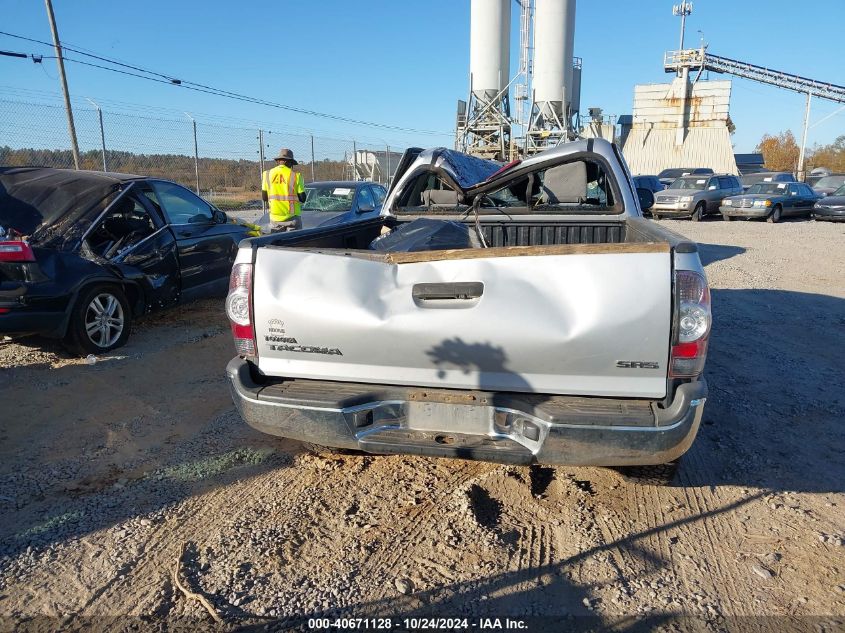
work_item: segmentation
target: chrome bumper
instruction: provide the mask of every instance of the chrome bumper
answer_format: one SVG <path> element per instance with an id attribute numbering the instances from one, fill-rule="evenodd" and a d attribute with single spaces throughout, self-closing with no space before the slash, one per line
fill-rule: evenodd
<path id="1" fill-rule="evenodd" d="M 678 215 L 680 216 L 691 215 L 694 208 L 694 203 L 655 203 L 650 210 L 652 213 L 657 212 L 661 215 Z"/>
<path id="2" fill-rule="evenodd" d="M 771 207 L 746 207 L 720 206 L 719 208 L 720 212 L 723 216 L 736 217 L 759 218 L 764 218 L 771 214 Z"/>
<path id="3" fill-rule="evenodd" d="M 269 434 L 332 447 L 355 449 L 377 454 L 415 454 L 440 457 L 453 457 L 503 463 L 596 466 L 648 465 L 671 462 L 688 450 L 697 434 L 707 393 L 707 385 L 703 380 L 679 386 L 671 406 L 666 409 L 655 409 L 652 423 L 632 425 L 622 418 L 618 425 L 603 415 L 590 422 L 589 413 L 579 412 L 576 423 L 545 419 L 529 407 L 513 408 L 495 394 L 474 400 L 479 404 L 467 404 L 476 397 L 457 394 L 437 401 L 417 401 L 412 391 L 407 399 L 375 400 L 344 407 L 336 406 L 328 393 L 326 407 L 312 398 L 306 403 L 300 399 L 276 397 L 271 401 L 261 398 L 262 386 L 253 381 L 247 362 L 235 357 L 226 368 L 234 401 L 243 419 L 253 428 Z"/>

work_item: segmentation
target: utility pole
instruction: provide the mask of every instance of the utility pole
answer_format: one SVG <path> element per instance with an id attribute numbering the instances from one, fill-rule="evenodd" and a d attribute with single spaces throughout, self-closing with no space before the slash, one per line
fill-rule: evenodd
<path id="1" fill-rule="evenodd" d="M 797 171 L 797 177 L 801 182 L 805 182 L 806 180 L 804 173 L 805 150 L 809 124 L 811 100 L 812 93 L 808 91 L 806 98 L 806 104 L 804 121 L 802 138 L 799 157 L 799 161 Z"/>
<path id="2" fill-rule="evenodd" d="M 98 114 L 99 128 L 100 128 L 101 144 L 103 171 L 106 172 L 108 171 L 107 167 L 106 156 L 106 147 L 104 133 L 104 128 L 102 111 L 98 104 L 91 99 L 86 97 L 86 98 L 96 109 Z"/>
<path id="3" fill-rule="evenodd" d="M 263 182 L 265 167 L 264 142 L 264 133 L 263 129 L 258 129 L 259 151 L 259 157 L 260 179 L 263 193 L 263 188 L 264 182 Z M 266 203 L 261 195 L 262 213 L 262 217 L 266 211 Z"/>
<path id="4" fill-rule="evenodd" d="M 45 0 L 45 3 L 50 24 L 59 73 L 63 91 L 69 130 L 75 167 L 78 171 L 80 168 L 80 158 L 76 132 L 64 66 L 62 52 L 51 0 Z"/>
<path id="5" fill-rule="evenodd" d="M 186 112 L 186 116 L 191 120 L 192 124 L 194 146 L 194 150 L 196 185 L 196 193 L 199 197 L 200 193 L 199 170 L 198 157 L 198 149 L 197 130 L 196 121 L 190 114 Z"/>

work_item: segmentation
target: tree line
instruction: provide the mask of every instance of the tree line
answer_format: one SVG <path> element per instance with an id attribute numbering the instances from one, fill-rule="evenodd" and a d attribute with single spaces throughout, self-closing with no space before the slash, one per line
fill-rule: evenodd
<path id="1" fill-rule="evenodd" d="M 796 172 L 800 153 L 800 148 L 792 132 L 788 130 L 777 135 L 764 135 L 756 148 L 757 152 L 763 155 L 766 169 L 774 171 Z M 805 161 L 805 170 L 808 174 L 813 168 L 824 167 L 834 172 L 845 173 L 845 135 L 840 135 L 832 143 L 825 145 L 817 145 L 806 150 Z"/>
<path id="2" fill-rule="evenodd" d="M 192 188 L 196 185 L 196 168 L 193 156 L 170 154 L 140 154 L 129 152 L 107 150 L 105 155 L 108 171 L 164 178 Z M 260 170 L 259 161 L 209 158 L 200 158 L 198 162 L 200 186 L 202 190 L 237 191 L 260 192 Z M 73 157 L 70 150 L 51 150 L 27 148 L 16 149 L 6 146 L 0 146 L 0 166 L 43 166 L 65 168 L 73 168 Z M 346 178 L 347 163 L 326 159 L 314 161 L 314 175 L 317 180 L 341 180 Z M 101 151 L 93 150 L 80 153 L 81 168 L 88 170 L 103 170 L 103 159 Z M 295 170 L 302 173 L 306 182 L 311 180 L 311 162 L 299 164 Z M 265 160 L 265 168 L 270 169 L 274 163 Z"/>

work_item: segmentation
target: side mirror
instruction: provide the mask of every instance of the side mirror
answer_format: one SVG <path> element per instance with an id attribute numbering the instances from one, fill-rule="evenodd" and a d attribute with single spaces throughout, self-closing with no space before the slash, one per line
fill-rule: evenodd
<path id="1" fill-rule="evenodd" d="M 637 193 L 641 209 L 644 211 L 652 208 L 655 202 L 654 194 L 651 190 L 644 188 L 637 188 Z"/>
<path id="2" fill-rule="evenodd" d="M 371 204 L 367 203 L 365 203 L 358 206 L 357 213 L 366 213 L 375 211 L 375 207 Z"/>
<path id="3" fill-rule="evenodd" d="M 228 222 L 228 216 L 222 211 L 215 209 L 213 216 L 214 222 L 220 224 L 224 224 Z"/>

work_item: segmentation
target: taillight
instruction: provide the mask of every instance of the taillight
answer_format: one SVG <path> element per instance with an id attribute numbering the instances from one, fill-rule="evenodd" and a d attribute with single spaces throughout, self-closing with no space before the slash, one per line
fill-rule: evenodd
<path id="1" fill-rule="evenodd" d="M 31 247 L 27 242 L 18 240 L 12 241 L 0 241 L 0 262 L 36 262 L 35 257 Z"/>
<path id="2" fill-rule="evenodd" d="M 226 312 L 229 319 L 237 353 L 243 356 L 257 356 L 254 327 L 252 321 L 252 303 L 251 298 L 252 278 L 252 264 L 235 264 L 230 275 L 229 291 L 226 300 Z"/>
<path id="3" fill-rule="evenodd" d="M 676 378 L 695 377 L 702 373 L 706 358 L 708 340 L 712 320 L 709 288 L 703 275 L 690 271 L 676 271 L 675 275 L 676 313 L 669 375 Z"/>

